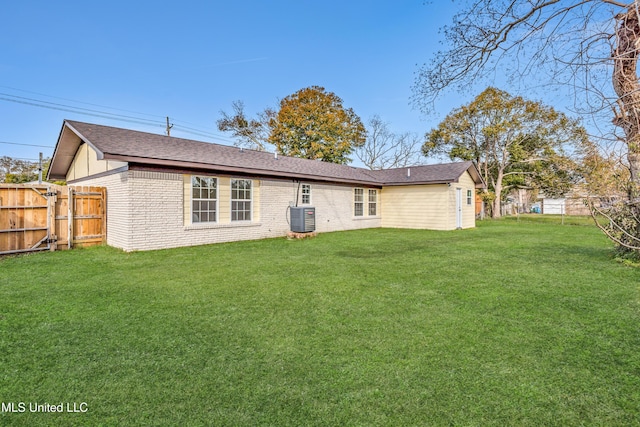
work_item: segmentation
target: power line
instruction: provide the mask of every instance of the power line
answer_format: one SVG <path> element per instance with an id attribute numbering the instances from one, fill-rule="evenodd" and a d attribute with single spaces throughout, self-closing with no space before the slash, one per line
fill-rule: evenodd
<path id="1" fill-rule="evenodd" d="M 40 145 L 30 144 L 18 143 L 12 142 L 0 141 L 0 144 L 16 145 L 21 146 L 41 147 L 46 148 L 52 148 L 55 146 L 49 145 Z"/>
<path id="2" fill-rule="evenodd" d="M 86 108 L 47 101 L 0 92 L 0 100 L 38 107 L 108 119 L 121 121 L 148 126 L 161 127 L 165 126 L 163 121 L 158 120 L 154 120 Z M 183 132 L 214 140 L 218 140 L 233 144 L 235 141 L 218 134 L 213 133 L 208 131 L 182 125 L 175 126 Z M 162 117 L 146 113 L 142 113 L 94 104 L 23 90 L 0 85 L 2 87 L 43 96 L 64 100 L 76 103 L 94 106 L 108 109 L 153 117 Z M 189 122 L 178 120 L 172 120 L 175 121 L 190 124 Z M 48 146 L 45 148 L 52 148 Z"/>
<path id="3" fill-rule="evenodd" d="M 96 104 L 59 97 L 21 89 L 0 85 L 1 88 L 9 89 L 21 92 L 48 97 L 49 98 L 58 99 L 75 103 L 93 106 L 96 107 L 104 108 L 116 111 L 120 111 L 134 114 L 139 115 L 143 115 L 153 117 L 163 118 L 162 116 L 145 113 L 138 112 L 112 107 Z"/>
<path id="4" fill-rule="evenodd" d="M 4 93 L 0 93 L 0 100 L 2 100 L 29 105 L 45 108 L 81 114 L 110 119 L 114 119 L 136 123 L 146 125 L 159 125 L 161 121 L 154 121 L 147 119 L 117 114 L 67 105 L 18 96 Z"/>

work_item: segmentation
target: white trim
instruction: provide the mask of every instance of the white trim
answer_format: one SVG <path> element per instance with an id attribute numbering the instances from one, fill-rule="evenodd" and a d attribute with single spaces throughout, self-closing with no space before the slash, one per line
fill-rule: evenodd
<path id="1" fill-rule="evenodd" d="M 367 216 L 372 217 L 376 217 L 378 216 L 379 208 L 379 203 L 378 190 L 373 188 L 369 188 L 367 192 Z M 371 196 L 371 191 L 375 192 L 375 199 L 374 203 L 375 205 L 376 213 L 373 215 L 370 214 Z"/>
<path id="2" fill-rule="evenodd" d="M 213 229 L 224 229 L 228 228 L 251 227 L 259 227 L 263 225 L 262 223 L 256 223 L 248 221 L 236 221 L 232 223 L 198 223 L 182 227 L 186 231 L 194 230 Z"/>
<path id="3" fill-rule="evenodd" d="M 455 193 L 455 213 L 456 229 L 462 229 L 463 224 L 462 205 L 463 207 L 462 200 L 462 188 L 456 186 Z"/>
<path id="4" fill-rule="evenodd" d="M 234 224 L 245 223 L 251 223 L 254 217 L 253 194 L 254 184 L 253 179 L 243 178 L 231 178 L 229 182 L 230 187 L 229 210 L 230 215 L 229 217 L 230 223 Z M 233 220 L 233 201 L 245 201 L 248 199 L 233 199 L 233 185 L 234 181 L 249 181 L 250 185 L 249 192 L 250 190 L 250 196 L 249 201 L 250 205 L 250 212 L 249 210 L 250 220 Z"/>
<path id="5" fill-rule="evenodd" d="M 312 189 L 311 184 L 307 184 L 303 183 L 301 185 L 301 205 L 306 205 L 311 206 L 312 204 Z M 308 194 L 309 200 L 306 204 L 304 201 L 304 197 L 305 193 L 304 192 L 304 186 L 308 187 L 309 191 Z"/>
<path id="6" fill-rule="evenodd" d="M 190 212 L 189 223 L 193 225 L 200 224 L 217 224 L 219 221 L 219 181 L 218 177 L 214 176 L 198 175 L 189 175 L 190 187 L 190 202 L 189 206 Z M 215 182 L 216 199 L 212 199 L 215 201 L 215 217 L 213 221 L 204 221 L 194 222 L 193 219 L 194 214 L 193 209 L 193 204 L 194 200 L 193 195 L 193 178 L 202 178 L 213 179 Z M 199 198 L 198 200 L 212 200 L 210 199 L 205 199 Z"/>
<path id="7" fill-rule="evenodd" d="M 362 187 L 356 187 L 353 189 L 352 196 L 353 194 L 352 203 L 352 213 L 354 218 L 360 218 L 365 216 L 365 205 L 364 188 Z M 357 216 L 356 212 L 356 203 L 360 203 L 362 206 L 362 214 Z M 356 200 L 356 193 L 357 189 L 362 191 L 361 197 L 362 195 L 362 201 L 358 202 Z"/>

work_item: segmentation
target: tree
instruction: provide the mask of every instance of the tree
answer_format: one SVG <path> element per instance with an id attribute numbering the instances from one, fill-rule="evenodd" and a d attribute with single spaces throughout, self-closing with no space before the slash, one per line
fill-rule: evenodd
<path id="1" fill-rule="evenodd" d="M 575 109 L 600 126 L 607 121 L 600 120 L 603 114 L 608 114 L 612 125 L 596 128 L 603 144 L 611 137 L 620 143 L 625 164 L 629 171 L 629 178 L 625 185 L 628 196 L 622 211 L 631 212 L 631 220 L 624 222 L 634 225 L 626 231 L 632 234 L 640 230 L 640 134 L 640 85 L 637 72 L 638 50 L 640 43 L 640 12 L 638 3 L 615 0 L 469 0 L 453 20 L 453 24 L 444 28 L 446 48 L 435 54 L 431 61 L 419 70 L 414 87 L 414 101 L 426 112 L 447 88 L 456 87 L 463 88 L 503 71 L 510 82 L 517 82 L 525 88 L 553 84 L 571 88 L 575 98 Z M 640 255 L 640 232 L 635 247 Z"/>
<path id="2" fill-rule="evenodd" d="M 0 159 L 0 182 L 18 184 L 35 181 L 39 180 L 39 163 L 14 158 L 7 156 L 2 156 Z M 45 180 L 51 163 L 51 158 L 44 158 L 42 166 L 42 173 L 43 181 Z M 58 185 L 65 185 L 65 181 L 49 181 Z"/>
<path id="3" fill-rule="evenodd" d="M 579 173 L 584 179 L 584 186 L 589 195 L 596 197 L 601 205 L 608 206 L 616 202 L 624 199 L 626 195 L 621 189 L 625 183 L 629 181 L 629 171 L 622 164 L 616 153 L 612 152 L 604 152 L 591 142 L 585 148 L 581 154 L 581 160 L 579 166 Z"/>
<path id="4" fill-rule="evenodd" d="M 491 213 L 493 218 L 500 217 L 500 204 L 503 191 L 513 188 L 537 188 L 554 193 L 563 193 L 568 189 L 573 178 L 569 168 L 568 149 L 586 144 L 587 140 L 586 132 L 578 122 L 551 108 L 535 102 L 512 96 L 504 91 L 489 86 L 469 104 L 453 111 L 434 129 L 427 133 L 423 151 L 424 155 L 444 154 L 453 159 L 476 161 L 488 187 L 484 191 L 494 194 L 484 198 L 493 202 Z"/>
<path id="5" fill-rule="evenodd" d="M 233 105 L 235 115 L 228 115 L 223 110 L 221 119 L 217 122 L 219 130 L 229 132 L 239 140 L 239 144 L 262 150 L 271 143 L 280 154 L 343 164 L 350 161 L 349 156 L 354 149 L 363 145 L 366 138 L 366 130 L 360 119 L 352 109 L 343 107 L 341 98 L 319 86 L 313 86 L 299 90 L 280 101 L 278 111 L 267 108 L 254 119 L 247 119 L 242 101 L 236 101 Z"/>
<path id="6" fill-rule="evenodd" d="M 388 129 L 388 124 L 382 120 L 379 116 L 375 115 L 368 122 L 369 126 L 366 142 L 355 150 L 356 156 L 370 169 L 376 169 L 399 168 L 418 164 L 421 156 L 420 147 L 420 140 L 418 136 L 407 132 L 400 134 L 395 134 Z"/>
<path id="7" fill-rule="evenodd" d="M 244 111 L 244 103 L 241 101 L 235 101 L 231 104 L 235 114 L 230 115 L 223 111 L 221 111 L 222 118 L 217 121 L 217 126 L 220 131 L 230 132 L 233 137 L 237 138 L 237 146 L 263 151 L 266 149 L 270 130 L 269 121 L 275 117 L 275 113 L 271 108 L 266 108 L 263 112 L 259 113 L 256 119 L 247 118 Z"/>
<path id="8" fill-rule="evenodd" d="M 269 136 L 269 142 L 275 145 L 279 152 L 286 155 L 343 164 L 350 162 L 349 156 L 355 148 L 364 144 L 366 137 L 366 130 L 360 119 L 352 109 L 343 107 L 341 98 L 319 86 L 311 86 L 286 97 L 280 101 L 280 108 L 276 116 L 269 121 L 271 132 Z"/>
<path id="9" fill-rule="evenodd" d="M 0 182 L 11 183 L 22 183 L 38 180 L 38 163 L 14 158 L 6 156 L 2 156 L 0 159 Z"/>

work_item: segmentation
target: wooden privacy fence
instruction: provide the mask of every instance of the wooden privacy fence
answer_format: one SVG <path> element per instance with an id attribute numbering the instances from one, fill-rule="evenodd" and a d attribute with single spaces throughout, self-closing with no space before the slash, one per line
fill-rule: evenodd
<path id="1" fill-rule="evenodd" d="M 76 246 L 89 246 L 103 243 L 106 236 L 106 189 L 101 187 L 61 186 L 46 183 L 31 185 L 0 184 L 0 255 L 6 254 L 47 250 L 70 249 Z"/>

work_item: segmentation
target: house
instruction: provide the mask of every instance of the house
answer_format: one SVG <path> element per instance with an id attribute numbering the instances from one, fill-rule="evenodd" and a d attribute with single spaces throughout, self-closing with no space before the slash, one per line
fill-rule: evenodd
<path id="1" fill-rule="evenodd" d="M 66 120 L 63 124 L 52 158 L 48 178 L 66 180 L 69 184 L 107 187 L 107 244 L 127 251 L 144 250 L 283 236 L 289 231 L 290 206 L 315 206 L 317 232 L 323 232 L 378 227 L 391 227 L 448 230 L 475 227 L 475 189 L 482 186 L 482 179 L 474 163 L 466 162 L 374 171 L 360 168 L 292 157 L 118 128 Z"/>

